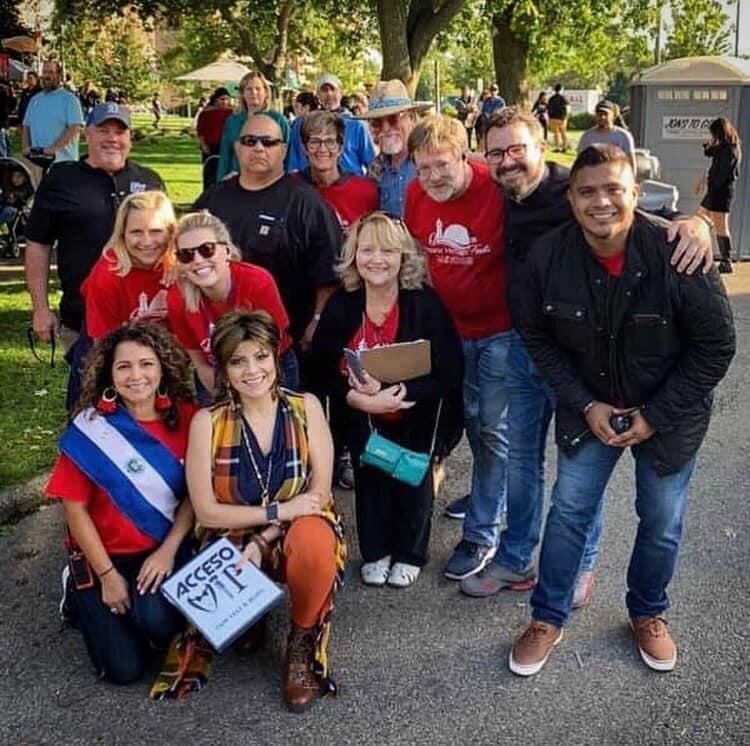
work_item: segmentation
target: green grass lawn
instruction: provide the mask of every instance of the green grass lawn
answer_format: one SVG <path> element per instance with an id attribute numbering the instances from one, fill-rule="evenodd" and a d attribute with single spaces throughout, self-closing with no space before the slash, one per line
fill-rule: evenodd
<path id="1" fill-rule="evenodd" d="M 0 440 L 3 444 L 3 456 L 0 460 L 0 487 L 22 481 L 50 467 L 55 457 L 57 437 L 65 422 L 64 402 L 67 368 L 58 350 L 56 368 L 38 362 L 32 355 L 26 340 L 26 331 L 30 318 L 30 303 L 23 279 L 22 269 L 15 263 L 0 260 Z M 188 133 L 192 123 L 190 119 L 168 116 L 163 119 L 159 132 L 152 127 L 152 118 L 147 115 L 137 115 L 132 119 L 135 134 L 132 152 L 132 159 L 156 170 L 166 182 L 170 197 L 180 208 L 187 209 L 201 191 L 201 173 L 199 149 L 194 135 Z M 570 166 L 574 154 L 559 154 L 549 152 L 549 158 Z M 50 354 L 47 346 L 39 345 L 40 354 Z M 59 299 L 56 294 L 50 301 L 55 308 Z"/>

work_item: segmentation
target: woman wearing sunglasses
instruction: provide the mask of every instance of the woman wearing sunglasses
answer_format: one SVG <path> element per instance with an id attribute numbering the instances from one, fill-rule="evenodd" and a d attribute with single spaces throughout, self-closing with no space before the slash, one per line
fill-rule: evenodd
<path id="1" fill-rule="evenodd" d="M 234 145 L 240 135 L 243 126 L 248 116 L 262 111 L 278 123 L 283 132 L 285 127 L 288 134 L 289 125 L 285 117 L 280 113 L 269 108 L 271 93 L 270 84 L 260 72 L 249 72 L 240 79 L 239 90 L 240 94 L 238 111 L 230 116 L 224 124 L 219 151 L 219 163 L 217 171 L 217 181 L 221 180 L 228 175 L 239 171 L 239 165 L 235 151 Z"/>
<path id="2" fill-rule="evenodd" d="M 172 258 L 167 250 L 174 235 L 176 220 L 172 204 L 164 193 L 157 191 L 148 191 L 129 195 L 119 207 L 111 237 L 101 256 L 82 285 L 81 292 L 85 305 L 85 330 L 90 337 L 97 340 L 127 322 L 138 319 L 165 322 L 167 311 L 166 297 Z"/>
<path id="3" fill-rule="evenodd" d="M 411 486 L 373 467 L 362 465 L 360 459 L 372 429 L 400 446 L 433 456 L 440 455 L 460 437 L 462 417 L 461 390 L 464 359 L 458 335 L 443 305 L 431 289 L 423 286 L 424 262 L 415 243 L 402 222 L 377 211 L 356 222 L 346 240 L 339 268 L 343 289 L 332 296 L 324 310 L 312 343 L 318 388 L 346 409 L 346 440 L 351 449 L 355 471 L 356 519 L 362 560 L 361 577 L 366 585 L 406 588 L 414 583 L 427 560 L 433 497 L 431 468 L 418 487 Z M 431 370 L 429 374 L 393 385 L 384 384 L 363 372 L 348 369 L 343 349 L 358 350 L 421 339 L 431 341 Z"/>
<path id="4" fill-rule="evenodd" d="M 281 330 L 282 384 L 295 389 L 298 384 L 297 362 L 288 333 L 289 320 L 274 279 L 267 271 L 255 265 L 241 262 L 239 250 L 233 245 L 227 229 L 222 221 L 207 211 L 186 214 L 178 221 L 174 242 L 174 254 L 179 281 L 168 290 L 167 303 L 171 327 L 191 358 L 199 381 L 205 392 L 199 391 L 199 397 L 205 404 L 215 393 L 214 361 L 210 351 L 210 337 L 216 323 L 221 316 L 230 311 L 262 309 L 269 313 Z"/>

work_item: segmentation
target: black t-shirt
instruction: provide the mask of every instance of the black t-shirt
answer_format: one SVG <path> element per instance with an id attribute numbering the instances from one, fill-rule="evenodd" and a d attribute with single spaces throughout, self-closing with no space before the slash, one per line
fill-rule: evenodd
<path id="1" fill-rule="evenodd" d="M 295 177 L 285 175 L 270 186 L 256 191 L 243 189 L 237 176 L 218 183 L 200 196 L 194 205 L 195 209 L 206 209 L 226 223 L 235 244 L 241 251 L 243 260 L 256 264 L 268 270 L 275 277 L 283 301 L 290 318 L 290 332 L 295 341 L 301 337 L 312 316 L 316 288 L 338 282 L 334 269 L 342 241 L 340 226 L 334 214 L 312 187 Z"/>
<path id="2" fill-rule="evenodd" d="M 547 108 L 548 114 L 551 119 L 557 119 L 564 120 L 567 116 L 569 109 L 569 103 L 566 97 L 558 93 L 554 93 L 549 99 Z"/>
<path id="3" fill-rule="evenodd" d="M 80 286 L 99 257 L 112 233 L 117 207 L 128 194 L 152 189 L 165 190 L 163 181 L 153 170 L 128 162 L 123 170 L 114 174 L 89 166 L 86 160 L 56 163 L 43 179 L 38 189 L 25 233 L 27 238 L 38 243 L 51 245 L 57 242 L 58 272 L 63 293 L 60 308 L 61 321 L 67 327 L 80 330 L 84 314 L 83 303 L 79 293 Z"/>

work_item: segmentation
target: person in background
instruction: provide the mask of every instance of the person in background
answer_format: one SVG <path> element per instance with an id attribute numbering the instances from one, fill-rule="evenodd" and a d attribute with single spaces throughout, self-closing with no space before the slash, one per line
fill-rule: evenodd
<path id="1" fill-rule="evenodd" d="M 153 127 L 158 130 L 159 129 L 159 125 L 163 115 L 163 108 L 160 99 L 159 93 L 155 92 L 152 97 L 151 102 L 151 113 L 154 118 Z"/>
<path id="2" fill-rule="evenodd" d="M 19 132 L 22 128 L 22 125 L 26 110 L 31 99 L 42 90 L 41 84 L 37 73 L 33 71 L 27 71 L 23 89 L 20 95 L 17 112 L 19 125 Z"/>
<path id="3" fill-rule="evenodd" d="M 709 124 L 710 140 L 703 144 L 704 155 L 712 160 L 706 175 L 701 182 L 701 187 L 705 187 L 706 192 L 700 204 L 699 210 L 710 219 L 716 231 L 720 252 L 719 272 L 724 273 L 732 273 L 732 244 L 729 226 L 729 217 L 734 196 L 735 184 L 738 178 L 741 155 L 741 142 L 736 129 L 726 118 L 719 117 Z"/>
<path id="4" fill-rule="evenodd" d="M 364 174 L 375 156 L 374 144 L 364 123 L 353 118 L 350 111 L 342 106 L 342 86 L 338 77 L 330 73 L 325 73 L 317 80 L 316 93 L 323 109 L 341 115 L 345 120 L 344 146 L 340 161 L 341 168 L 351 173 L 360 175 Z M 291 134 L 286 166 L 289 172 L 303 170 L 309 165 L 299 137 L 299 130 L 295 128 Z"/>
<path id="5" fill-rule="evenodd" d="M 13 93 L 12 87 L 8 81 L 0 81 L 0 157 L 4 158 L 11 155 L 11 146 L 9 134 L 9 118 L 16 106 L 16 99 Z"/>
<path id="6" fill-rule="evenodd" d="M 538 96 L 531 110 L 534 115 L 542 126 L 545 143 L 548 137 L 548 126 L 549 120 L 547 95 L 545 91 L 541 91 Z"/>
<path id="7" fill-rule="evenodd" d="M 379 82 L 372 91 L 368 110 L 362 118 L 369 124 L 371 134 L 380 152 L 370 165 L 368 175 L 377 182 L 380 195 L 380 210 L 394 217 L 403 217 L 406 189 L 417 176 L 416 170 L 408 150 L 408 139 L 418 120 L 419 114 L 432 106 L 431 102 L 412 100 L 403 82 L 397 79 Z"/>
<path id="8" fill-rule="evenodd" d="M 60 609 L 66 620 L 79 627 L 98 678 L 116 684 L 129 684 L 141 678 L 153 656 L 154 646 L 165 647 L 183 623 L 178 613 L 159 591 L 161 584 L 190 557 L 189 535 L 193 526 L 193 512 L 187 496 L 183 461 L 186 453 L 189 425 L 196 410 L 190 389 L 187 357 L 164 327 L 146 322 L 135 322 L 119 328 L 102 339 L 87 359 L 83 390 L 72 421 L 60 440 L 60 453 L 44 492 L 62 503 L 67 532 L 68 563 L 63 574 L 64 597 Z M 129 452 L 127 463 L 123 466 L 122 452 Z"/>
<path id="9" fill-rule="evenodd" d="M 290 604 L 290 627 L 284 664 L 283 699 L 290 711 L 303 712 L 324 694 L 335 694 L 327 653 L 334 596 L 343 579 L 346 551 L 342 528 L 331 495 L 332 448 L 330 432 L 320 402 L 310 394 L 298 394 L 280 386 L 280 332 L 267 313 L 235 311 L 220 318 L 211 336 L 211 353 L 216 361 L 220 397 L 218 405 L 200 411 L 192 422 L 186 464 L 188 485 L 198 524 L 202 548 L 224 536 L 242 552 L 244 557 L 287 586 Z M 152 698 L 179 698 L 204 685 L 210 670 L 211 650 L 193 627 L 172 644 L 165 669 L 152 687 Z M 252 633 L 244 638 L 245 647 L 262 645 L 263 619 L 252 642 Z"/>
<path id="10" fill-rule="evenodd" d="M 503 97 L 499 93 L 499 86 L 494 82 L 490 87 L 488 96 L 483 99 L 481 106 L 481 112 L 487 120 L 495 113 L 504 107 L 506 103 Z"/>
<path id="11" fill-rule="evenodd" d="M 432 289 L 424 286 L 424 263 L 418 247 L 401 220 L 376 211 L 356 222 L 346 242 L 339 267 L 343 288 L 333 296 L 325 308 L 313 342 L 312 356 L 321 388 L 344 414 L 339 420 L 352 451 L 355 474 L 357 532 L 362 557 L 361 578 L 366 585 L 406 588 L 415 582 L 427 560 L 433 500 L 432 472 L 430 468 L 419 486 L 410 486 L 371 466 L 362 465 L 360 460 L 372 428 L 398 445 L 433 456 L 440 452 L 451 414 L 461 410 L 462 354 L 460 340 L 448 313 Z M 342 352 L 346 348 L 356 351 L 423 338 L 431 342 L 431 370 L 427 375 L 392 385 L 384 384 L 364 372 L 361 382 L 348 367 Z"/>
<path id="12" fill-rule="evenodd" d="M 173 258 L 178 280 L 169 290 L 167 296 L 168 317 L 174 333 L 188 353 L 196 371 L 200 402 L 206 404 L 213 400 L 216 391 L 215 362 L 210 353 L 210 339 L 212 331 L 221 316 L 231 311 L 262 309 L 270 314 L 279 328 L 281 336 L 281 381 L 286 386 L 296 389 L 298 382 L 297 362 L 288 333 L 289 320 L 274 279 L 267 271 L 257 266 L 239 261 L 241 255 L 232 242 L 226 227 L 219 219 L 207 211 L 185 214 L 180 220 L 175 232 Z"/>
<path id="13" fill-rule="evenodd" d="M 198 115 L 196 125 L 196 133 L 204 165 L 203 172 L 203 190 L 207 189 L 216 182 L 219 163 L 220 150 L 223 132 L 226 122 L 232 113 L 232 101 L 228 90 L 224 87 L 218 87 L 212 93 L 207 104 Z"/>
<path id="14" fill-rule="evenodd" d="M 238 110 L 226 119 L 221 139 L 219 154 L 220 158 L 216 176 L 217 180 L 221 180 L 231 173 L 239 172 L 239 164 L 235 150 L 235 146 L 244 125 L 249 116 L 262 112 L 278 122 L 282 121 L 287 124 L 284 115 L 270 109 L 271 89 L 270 84 L 260 72 L 252 71 L 243 76 L 239 84 L 239 105 Z"/>
<path id="15" fill-rule="evenodd" d="M 562 94 L 563 88 L 562 84 L 558 83 L 554 87 L 554 92 L 548 101 L 549 130 L 553 137 L 554 152 L 566 152 L 569 148 L 569 141 L 567 135 L 567 123 L 570 111 L 570 105 L 568 99 Z"/>
<path id="16" fill-rule="evenodd" d="M 30 100 L 23 117 L 21 136 L 23 154 L 28 157 L 32 149 L 41 151 L 56 162 L 69 161 L 77 161 L 79 156 L 78 142 L 84 121 L 79 100 L 74 94 L 62 87 L 62 70 L 61 63 L 55 60 L 48 60 L 42 66 L 42 90 Z"/>
<path id="17" fill-rule="evenodd" d="M 578 154 L 591 145 L 598 144 L 608 144 L 617 146 L 632 159 L 633 171 L 637 174 L 637 168 L 635 158 L 635 146 L 632 134 L 627 129 L 617 126 L 614 121 L 619 108 L 612 101 L 602 100 L 595 107 L 596 125 L 583 133 L 578 144 Z"/>
<path id="18" fill-rule="evenodd" d="M 127 322 L 138 320 L 163 322 L 168 325 L 167 312 L 167 288 L 173 259 L 168 251 L 176 229 L 176 220 L 173 207 L 168 197 L 161 191 L 148 191 L 128 196 L 119 207 L 112 234 L 102 254 L 81 286 L 81 292 L 85 305 L 85 331 L 94 342 Z"/>
<path id="19" fill-rule="evenodd" d="M 459 96 L 456 100 L 457 117 L 464 126 L 467 132 L 467 140 L 470 151 L 472 147 L 472 135 L 478 110 L 477 100 L 468 85 L 463 85 Z"/>
<path id="20" fill-rule="evenodd" d="M 348 107 L 353 116 L 360 119 L 364 113 L 365 114 L 368 108 L 368 100 L 367 96 L 361 93 L 356 92 L 350 95 L 350 102 Z"/>

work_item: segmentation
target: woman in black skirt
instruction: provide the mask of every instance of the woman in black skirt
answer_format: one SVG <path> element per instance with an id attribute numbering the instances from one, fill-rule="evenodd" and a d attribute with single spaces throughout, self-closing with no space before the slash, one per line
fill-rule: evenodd
<path id="1" fill-rule="evenodd" d="M 719 271 L 723 273 L 732 273 L 731 259 L 732 251 L 731 238 L 729 230 L 729 214 L 734 195 L 734 187 L 739 174 L 740 154 L 740 139 L 734 126 L 725 118 L 719 117 L 712 122 L 708 128 L 712 138 L 703 145 L 704 155 L 712 160 L 704 181 L 706 188 L 706 193 L 701 203 L 701 212 L 711 219 L 716 231 L 721 255 Z"/>

